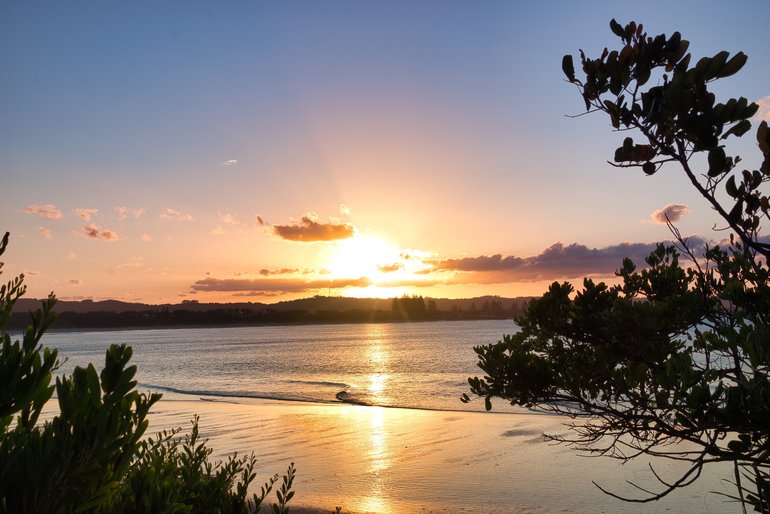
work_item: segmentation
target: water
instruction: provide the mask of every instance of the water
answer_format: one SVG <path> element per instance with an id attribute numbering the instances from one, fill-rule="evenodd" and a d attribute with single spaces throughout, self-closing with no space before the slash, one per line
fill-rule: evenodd
<path id="1" fill-rule="evenodd" d="M 295 462 L 300 470 L 296 488 L 298 505 L 322 507 L 328 513 L 341 504 L 346 512 L 407 513 L 479 512 L 492 513 L 559 512 L 734 512 L 739 509 L 711 491 L 735 493 L 722 478 L 731 476 L 729 467 L 710 466 L 696 484 L 672 494 L 659 503 L 629 504 L 607 497 L 592 484 L 592 480 L 621 495 L 642 496 L 626 480 L 657 490 L 661 487 L 648 468 L 648 460 L 640 457 L 622 466 L 611 459 L 583 459 L 571 447 L 550 445 L 540 433 L 566 434 L 562 417 L 523 413 L 499 415 L 449 412 L 458 410 L 483 411 L 483 400 L 462 405 L 458 397 L 468 391 L 467 377 L 479 374 L 472 346 L 493 343 L 516 328 L 511 321 L 470 321 L 351 325 L 315 325 L 112 331 L 48 332 L 43 344 L 60 348 L 60 356 L 68 359 L 61 372 L 93 361 L 100 370 L 106 348 L 113 343 L 131 344 L 140 388 L 182 392 L 220 401 L 177 401 L 172 394 L 153 408 L 151 430 L 187 426 L 193 413 L 201 413 L 201 432 L 221 460 L 237 450 L 241 455 L 254 450 L 260 458 L 256 471 L 261 478 L 285 470 L 288 462 Z M 679 463 L 657 459 L 654 468 L 669 481 L 679 477 L 683 471 Z M 304 404 L 252 401 L 247 398 L 271 398 L 314 402 Z M 412 408 L 412 410 L 359 407 L 350 403 Z M 498 401 L 494 411 L 512 412 L 513 408 Z"/>
<path id="2" fill-rule="evenodd" d="M 93 362 L 100 370 L 106 348 L 112 343 L 126 343 L 133 347 L 139 387 L 215 397 L 265 398 L 315 402 L 343 402 L 394 407 L 446 410 L 484 410 L 482 400 L 463 405 L 458 398 L 468 391 L 467 378 L 480 374 L 473 346 L 496 342 L 516 328 L 512 321 L 486 321 L 442 322 L 197 328 L 148 330 L 60 332 L 47 333 L 43 344 L 59 348 L 60 356 L 68 359 L 61 371 L 67 374 L 76 366 Z M 508 407 L 500 401 L 495 410 Z"/>

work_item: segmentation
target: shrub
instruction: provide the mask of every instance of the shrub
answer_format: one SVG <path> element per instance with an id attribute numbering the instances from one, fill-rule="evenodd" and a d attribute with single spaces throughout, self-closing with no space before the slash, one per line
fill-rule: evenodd
<path id="1" fill-rule="evenodd" d="M 141 439 L 148 426 L 147 413 L 162 395 L 135 391 L 136 366 L 128 366 L 133 350 L 127 345 L 113 345 L 107 350 L 103 369 L 98 374 L 93 364 L 75 368 L 71 376 L 57 376 L 54 387 L 50 381 L 60 365 L 57 349 L 42 348 L 41 337 L 54 320 L 55 297 L 52 293 L 35 313 L 21 340 L 12 341 L 6 329 L 15 301 L 26 292 L 22 274 L 0 288 L 0 401 L 0 513 L 137 512 L 187 512 L 228 513 L 257 512 L 278 479 L 277 474 L 262 487 L 260 493 L 247 498 L 247 488 L 255 478 L 253 471 L 256 460 L 254 454 L 240 458 L 234 455 L 225 462 L 210 463 L 211 451 L 200 438 L 197 417 L 193 420 L 191 433 L 179 439 L 179 429 L 160 433 L 156 438 Z M 277 493 L 278 502 L 272 505 L 275 514 L 288 512 L 287 503 L 293 496 L 294 466 L 292 462 Z M 56 389 L 59 413 L 49 420 L 38 423 L 43 408 Z M 0 256 L 6 250 L 10 236 L 7 232 L 0 243 Z"/>

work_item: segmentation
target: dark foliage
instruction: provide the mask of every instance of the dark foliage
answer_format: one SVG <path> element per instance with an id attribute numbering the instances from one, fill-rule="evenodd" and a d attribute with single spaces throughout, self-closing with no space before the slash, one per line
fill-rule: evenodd
<path id="1" fill-rule="evenodd" d="M 24 293 L 23 275 L 0 287 L 0 484 L 0 513 L 151 512 L 241 513 L 255 512 L 278 479 L 277 475 L 265 484 L 260 493 L 247 498 L 247 488 L 254 479 L 255 456 L 231 457 L 224 463 L 211 463 L 211 450 L 200 440 L 196 417 L 190 434 L 180 439 L 177 431 L 162 434 L 156 439 L 141 439 L 148 426 L 147 413 L 161 395 L 136 392 L 135 367 L 128 365 L 133 351 L 127 345 L 113 345 L 107 350 L 103 369 L 99 373 L 91 363 L 86 368 L 76 367 L 71 376 L 57 376 L 54 387 L 50 382 L 59 365 L 56 349 L 42 348 L 41 337 L 54 320 L 52 294 L 33 315 L 21 341 L 13 341 L 5 329 L 15 303 Z M 288 512 L 286 505 L 293 495 L 294 468 L 292 463 L 277 493 L 278 502 L 272 505 L 275 514 Z M 40 422 L 41 414 L 55 391 L 59 410 L 51 419 Z M 7 249 L 7 232 L 0 243 L 0 256 Z"/>
<path id="2" fill-rule="evenodd" d="M 746 55 L 721 52 L 690 67 L 688 43 L 678 35 L 650 37 L 634 21 L 623 27 L 613 20 L 610 28 L 621 40 L 622 47 L 593 60 L 580 53 L 583 78 L 578 79 L 571 56 L 565 56 L 562 66 L 569 82 L 577 86 L 588 110 L 607 113 L 613 128 L 641 133 L 641 144 L 628 136 L 615 153 L 615 167 L 639 167 L 650 176 L 666 164 L 676 164 L 734 234 L 726 246 L 707 246 L 703 253 L 691 248 L 671 224 L 677 246 L 661 246 L 646 259 L 646 267 L 641 271 L 627 258 L 617 272 L 619 285 L 598 284 L 586 279 L 580 292 L 567 283 L 554 283 L 542 298 L 532 301 L 516 321 L 522 330 L 494 345 L 476 347 L 480 367 L 487 376 L 468 379 L 473 394 L 483 397 L 489 410 L 493 396 L 518 404 L 572 417 L 571 436 L 551 436 L 554 441 L 571 443 L 585 452 L 627 460 L 642 455 L 687 462 L 689 468 L 674 481 L 665 481 L 651 469 L 662 486 L 657 492 L 641 489 L 642 497 L 622 498 L 629 501 L 652 501 L 696 480 L 705 465 L 717 462 L 733 462 L 736 499 L 760 512 L 770 512 L 770 301 L 769 247 L 760 238 L 761 221 L 768 219 L 768 200 L 762 189 L 770 179 L 770 137 L 765 121 L 760 124 L 756 134 L 763 161 L 759 170 L 738 170 L 739 157 L 726 154 L 724 141 L 747 134 L 758 106 L 743 98 L 719 103 L 707 87 L 711 82 L 737 73 L 746 61 Z M 723 188 L 729 200 L 726 207 L 718 200 Z M 698 172 L 693 167 L 702 161 L 706 167 Z"/>

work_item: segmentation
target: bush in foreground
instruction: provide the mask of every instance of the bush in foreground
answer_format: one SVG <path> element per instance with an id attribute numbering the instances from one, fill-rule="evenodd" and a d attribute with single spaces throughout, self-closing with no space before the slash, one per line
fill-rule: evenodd
<path id="1" fill-rule="evenodd" d="M 0 497 L 0 513 L 136 512 L 183 512 L 228 513 L 257 512 L 279 478 L 277 474 L 262 487 L 260 493 L 248 497 L 247 490 L 255 478 L 253 470 L 257 458 L 253 454 L 239 458 L 234 455 L 224 462 L 210 463 L 211 451 L 200 438 L 196 416 L 189 434 L 180 439 L 178 430 L 160 433 L 156 438 L 141 439 L 148 426 L 147 413 L 162 395 L 135 391 L 136 366 L 128 366 L 133 351 L 127 345 L 111 345 L 106 353 L 104 366 L 99 374 L 92 363 L 85 368 L 77 367 L 70 376 L 56 377 L 55 386 L 50 383 L 59 366 L 57 349 L 42 348 L 41 337 L 54 321 L 55 296 L 51 295 L 34 315 L 21 340 L 12 341 L 6 329 L 14 304 L 24 293 L 23 274 L 0 287 Z M 277 514 L 288 512 L 287 504 L 294 494 L 292 487 L 295 470 L 291 464 L 276 493 L 277 501 L 271 508 Z M 56 389 L 59 413 L 49 420 L 38 422 L 42 411 Z M 9 236 L 7 232 L 0 243 L 0 256 L 7 249 Z"/>

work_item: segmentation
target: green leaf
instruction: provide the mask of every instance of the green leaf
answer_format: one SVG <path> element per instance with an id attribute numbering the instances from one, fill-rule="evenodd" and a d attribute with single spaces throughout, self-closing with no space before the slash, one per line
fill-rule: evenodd
<path id="1" fill-rule="evenodd" d="M 745 64 L 748 57 L 743 52 L 739 52 L 734 56 L 722 66 L 718 73 L 717 78 L 724 78 L 732 75 L 739 71 Z"/>
<path id="2" fill-rule="evenodd" d="M 759 125 L 757 132 L 757 141 L 760 148 L 762 152 L 766 154 L 770 152 L 770 131 L 768 131 L 768 122 L 763 120 Z"/>
<path id="3" fill-rule="evenodd" d="M 564 55 L 562 62 L 562 69 L 569 81 L 573 83 L 576 82 L 575 75 L 573 60 L 571 55 Z"/>
<path id="4" fill-rule="evenodd" d="M 613 18 L 610 22 L 610 27 L 613 33 L 617 36 L 621 38 L 625 38 L 625 32 L 622 26 Z"/>
<path id="5" fill-rule="evenodd" d="M 712 58 L 709 63 L 704 73 L 704 77 L 708 80 L 717 77 L 720 71 L 724 65 L 730 53 L 726 51 L 721 51 Z"/>
<path id="6" fill-rule="evenodd" d="M 731 135 L 735 135 L 737 138 L 742 136 L 751 129 L 751 124 L 748 120 L 744 119 L 734 125 L 726 132 L 722 135 L 721 139 L 724 139 Z"/>
<path id="7" fill-rule="evenodd" d="M 728 215 L 728 221 L 731 223 L 737 223 L 741 219 L 741 215 L 743 211 L 743 207 L 744 203 L 743 200 L 738 200 L 733 207 Z"/>
<path id="8" fill-rule="evenodd" d="M 719 147 L 709 151 L 708 156 L 709 169 L 708 174 L 711 177 L 715 177 L 721 174 L 725 170 L 726 162 L 726 157 L 724 149 Z"/>

